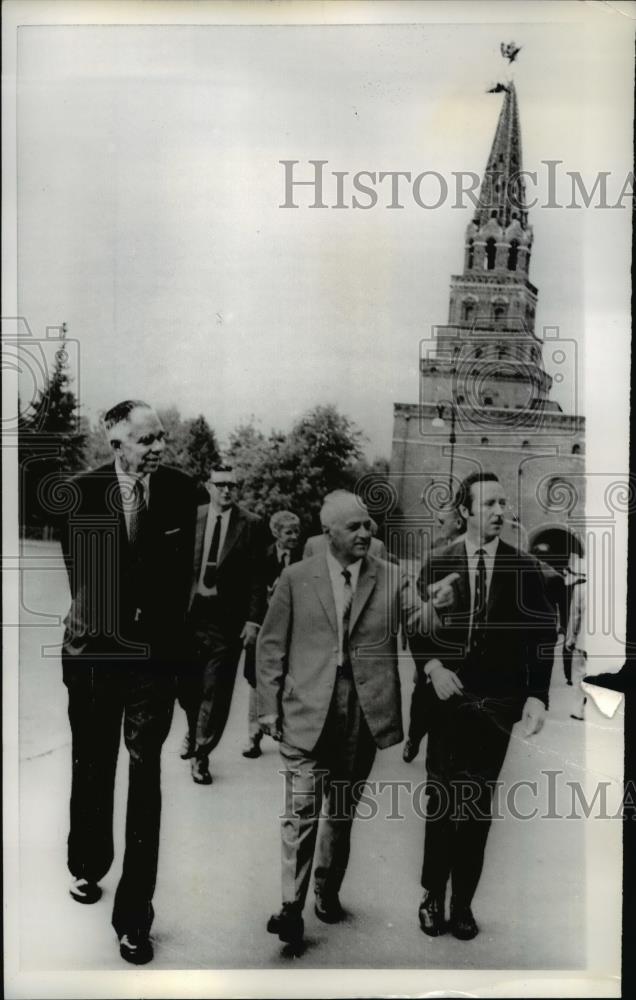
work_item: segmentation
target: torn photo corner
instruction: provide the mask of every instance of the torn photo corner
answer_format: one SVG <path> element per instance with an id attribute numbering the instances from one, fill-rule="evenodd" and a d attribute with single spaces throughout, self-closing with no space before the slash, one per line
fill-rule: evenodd
<path id="1" fill-rule="evenodd" d="M 5 963 L 8 997 L 620 996 L 625 715 L 621 668 L 627 659 L 627 525 L 636 495 L 629 469 L 630 282 L 634 24 L 616 5 L 452 3 L 73 2 L 6 2 L 3 7 L 3 384 Z"/>

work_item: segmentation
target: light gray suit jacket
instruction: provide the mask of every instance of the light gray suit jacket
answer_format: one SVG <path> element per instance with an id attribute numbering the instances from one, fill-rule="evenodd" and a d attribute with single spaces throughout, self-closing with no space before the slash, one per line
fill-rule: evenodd
<path id="1" fill-rule="evenodd" d="M 274 716 L 280 718 L 283 740 L 288 744 L 311 752 L 317 744 L 327 716 L 335 684 L 339 653 L 337 617 L 326 556 L 322 554 L 288 567 L 281 576 L 268 610 L 257 643 L 257 692 L 259 717 Z M 396 566 L 368 556 L 363 560 L 353 600 L 350 619 L 350 649 L 353 674 L 360 704 L 371 733 L 378 747 L 387 747 L 403 740 L 396 634 L 403 616 L 409 613 L 403 578 Z"/>

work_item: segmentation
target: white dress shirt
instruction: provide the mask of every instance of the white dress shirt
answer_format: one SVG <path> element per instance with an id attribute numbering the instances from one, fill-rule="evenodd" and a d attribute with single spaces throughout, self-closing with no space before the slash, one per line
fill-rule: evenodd
<path id="1" fill-rule="evenodd" d="M 343 624 L 342 620 L 345 603 L 345 580 L 343 575 L 343 567 L 327 547 L 327 562 L 336 611 L 338 628 L 339 661 L 340 665 L 343 660 Z M 350 586 L 353 594 L 355 594 L 361 566 L 361 558 L 345 567 L 351 574 Z"/>
<path id="2" fill-rule="evenodd" d="M 122 470 L 116 457 L 115 462 L 115 468 L 121 493 L 122 506 L 125 520 L 126 528 L 128 536 L 130 535 L 130 525 L 131 515 L 136 505 L 136 499 L 134 489 L 135 483 L 140 482 L 143 491 L 145 503 L 147 508 L 149 507 L 150 491 L 150 476 L 148 473 L 141 477 L 130 474 Z"/>
<path id="3" fill-rule="evenodd" d="M 219 546 L 217 556 L 217 563 L 223 551 L 232 511 L 232 506 L 223 511 L 211 504 L 209 506 L 203 545 L 203 556 L 197 590 L 199 594 L 208 597 L 217 595 L 217 587 L 207 588 L 203 583 L 210 552 L 217 516 L 221 515 Z"/>

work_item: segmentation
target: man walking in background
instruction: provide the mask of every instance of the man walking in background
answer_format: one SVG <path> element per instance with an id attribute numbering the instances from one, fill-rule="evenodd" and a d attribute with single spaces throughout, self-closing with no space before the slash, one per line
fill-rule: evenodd
<path id="1" fill-rule="evenodd" d="M 424 600 L 438 579 L 452 577 L 453 598 L 430 638 L 411 637 L 415 655 L 422 656 L 430 686 L 427 768 L 429 782 L 422 877 L 423 897 L 419 910 L 420 925 L 425 934 L 435 937 L 445 931 L 445 897 L 449 877 L 451 882 L 450 928 L 455 937 L 468 941 L 479 933 L 471 906 L 480 878 L 491 817 L 493 788 L 504 762 L 513 726 L 521 717 L 526 738 L 541 730 L 547 707 L 555 633 L 553 609 L 549 606 L 537 560 L 500 540 L 507 500 L 495 473 L 473 473 L 460 484 L 456 504 L 466 523 L 466 533 L 447 549 L 432 555 L 422 568 L 419 587 Z"/>
<path id="2" fill-rule="evenodd" d="M 268 524 L 274 540 L 267 548 L 265 556 L 265 581 L 267 589 L 267 598 L 269 602 L 283 570 L 301 559 L 302 555 L 299 545 L 300 531 L 300 520 L 293 512 L 284 510 L 273 513 Z M 255 759 L 261 756 L 260 744 L 263 734 L 258 721 L 257 709 L 255 662 L 255 645 L 245 650 L 245 662 L 244 675 L 250 686 L 248 717 L 248 743 L 241 754 L 246 758 Z"/>
<path id="3" fill-rule="evenodd" d="M 188 726 L 181 755 L 183 759 L 191 759 L 191 773 L 194 783 L 208 786 L 213 780 L 209 768 L 209 756 L 221 739 L 229 714 L 237 669 L 243 648 L 249 650 L 255 643 L 266 605 L 264 566 L 266 541 L 262 520 L 238 504 L 238 485 L 233 469 L 224 469 L 211 472 L 209 484 L 210 500 L 199 506 L 197 514 L 193 575 L 187 624 L 191 635 L 191 659 L 181 672 L 179 700 L 186 713 Z"/>
<path id="4" fill-rule="evenodd" d="M 61 536 L 72 601 L 65 625 L 62 659 L 72 737 L 72 783 L 67 861 L 73 879 L 69 893 L 78 902 L 91 905 L 101 898 L 100 882 L 113 861 L 113 802 L 115 775 L 123 719 L 124 740 L 130 755 L 125 851 L 122 874 L 115 896 L 112 922 L 119 939 L 121 956 L 130 963 L 144 964 L 154 957 L 149 933 L 153 918 L 152 899 L 156 882 L 161 801 L 160 756 L 173 714 L 176 665 L 183 651 L 184 621 L 190 575 L 196 505 L 194 481 L 175 469 L 159 467 L 165 445 L 163 427 L 154 410 L 141 400 L 126 400 L 107 411 L 103 421 L 115 462 L 71 480 L 73 507 Z"/>

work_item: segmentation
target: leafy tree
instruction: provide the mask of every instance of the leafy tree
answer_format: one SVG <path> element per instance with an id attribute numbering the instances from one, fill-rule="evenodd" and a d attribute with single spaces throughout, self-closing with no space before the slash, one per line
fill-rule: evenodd
<path id="1" fill-rule="evenodd" d="M 99 467 L 112 460 L 113 454 L 108 442 L 100 421 L 94 426 L 85 420 L 86 430 L 86 447 L 85 451 L 86 467 L 89 469 L 94 469 Z"/>
<path id="2" fill-rule="evenodd" d="M 220 454 L 215 434 L 203 414 L 188 421 L 186 425 L 184 463 L 182 467 L 200 484 L 205 483 L 208 478 L 210 470 L 220 464 Z"/>
<path id="3" fill-rule="evenodd" d="M 231 436 L 226 455 L 227 461 L 235 468 L 242 483 L 242 498 L 245 505 L 266 518 L 279 509 L 289 509 L 297 513 L 307 534 L 320 532 L 319 512 L 325 494 L 337 488 L 352 489 L 362 473 L 362 432 L 333 406 L 318 406 L 302 416 L 287 435 L 274 431 L 267 437 L 252 424 L 245 424 L 237 428 Z"/>

